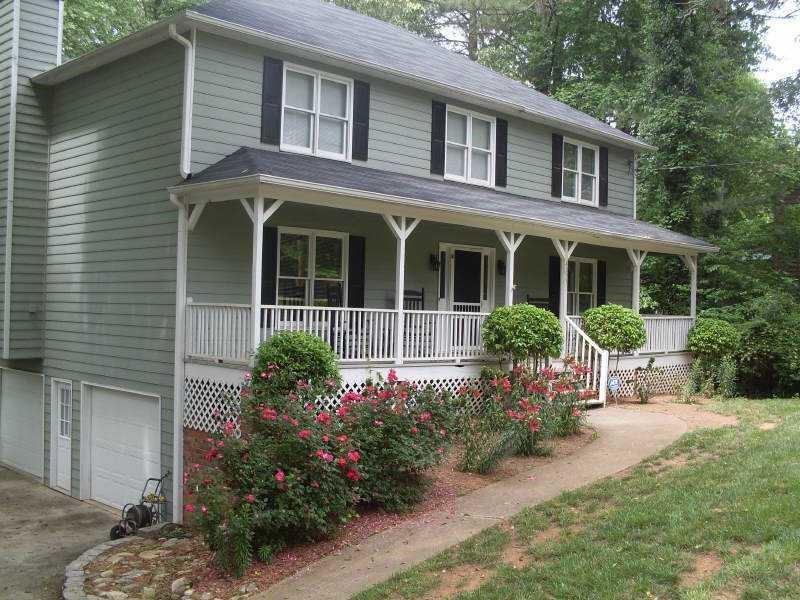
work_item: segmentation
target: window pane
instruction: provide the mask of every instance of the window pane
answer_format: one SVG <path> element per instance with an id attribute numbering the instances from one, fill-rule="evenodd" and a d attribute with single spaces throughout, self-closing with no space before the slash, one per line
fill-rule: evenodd
<path id="1" fill-rule="evenodd" d="M 319 124 L 319 150 L 339 154 L 345 154 L 345 138 L 346 122 L 335 119 L 320 117 Z"/>
<path id="2" fill-rule="evenodd" d="M 586 173 L 595 174 L 595 150 L 591 148 L 583 147 L 581 160 L 582 166 L 582 172 Z"/>
<path id="3" fill-rule="evenodd" d="M 473 118 L 472 123 L 472 147 L 488 150 L 492 147 L 490 145 L 491 139 L 491 123 L 477 118 Z"/>
<path id="4" fill-rule="evenodd" d="M 580 287 L 579 291 L 592 293 L 594 289 L 593 281 L 594 277 L 594 268 L 592 264 L 586 263 L 580 263 L 580 272 L 579 283 Z"/>
<path id="5" fill-rule="evenodd" d="M 307 235 L 294 234 L 281 234 L 280 239 L 280 276 L 299 277 L 308 277 L 308 272 L 309 244 L 309 239 Z"/>
<path id="6" fill-rule="evenodd" d="M 321 84 L 321 112 L 325 114 L 345 118 L 347 114 L 347 85 L 342 83 L 322 79 Z"/>
<path id="7" fill-rule="evenodd" d="M 322 237 L 320 236 L 316 238 L 316 247 L 315 278 L 342 279 L 342 256 L 343 240 L 340 238 Z"/>
<path id="8" fill-rule="evenodd" d="M 568 315 L 574 315 L 579 314 L 578 309 L 578 293 L 569 293 L 568 296 L 567 311 Z"/>
<path id="9" fill-rule="evenodd" d="M 447 141 L 465 145 L 467 140 L 467 117 L 464 115 L 448 112 L 447 119 Z"/>
<path id="10" fill-rule="evenodd" d="M 306 291 L 307 279 L 285 278 L 280 278 L 278 284 L 278 304 L 294 306 L 301 306 L 305 304 L 306 300 Z"/>
<path id="11" fill-rule="evenodd" d="M 594 202 L 594 193 L 595 177 L 591 175 L 581 175 L 581 200 L 588 202 Z"/>
<path id="12" fill-rule="evenodd" d="M 593 307 L 592 295 L 588 294 L 579 294 L 579 299 L 578 314 L 582 314 L 585 311 Z"/>
<path id="13" fill-rule="evenodd" d="M 472 153 L 471 172 L 471 176 L 473 179 L 487 182 L 489 181 L 489 162 L 490 154 L 477 150 L 473 150 Z"/>
<path id="14" fill-rule="evenodd" d="M 449 175 L 461 177 L 465 177 L 465 164 L 466 150 L 467 149 L 448 145 L 446 149 L 446 161 L 445 172 Z"/>
<path id="15" fill-rule="evenodd" d="M 335 282 L 327 281 L 315 281 L 314 286 L 314 297 L 313 306 L 341 307 L 344 305 L 343 298 L 343 284 L 339 281 Z"/>
<path id="16" fill-rule="evenodd" d="M 574 198 L 576 195 L 576 173 L 569 171 L 564 171 L 563 174 L 564 179 L 563 182 L 563 188 L 562 195 L 566 197 Z"/>
<path id="17" fill-rule="evenodd" d="M 568 284 L 567 288 L 570 293 L 576 291 L 575 277 L 576 267 L 576 263 L 571 261 L 568 264 Z"/>
<path id="18" fill-rule="evenodd" d="M 314 79 L 312 76 L 292 71 L 286 71 L 286 104 L 293 107 L 314 110 Z"/>
<path id="19" fill-rule="evenodd" d="M 564 142 L 564 168 L 573 170 L 577 170 L 577 158 L 578 150 L 577 146 L 569 143 Z"/>
<path id="20" fill-rule="evenodd" d="M 313 116 L 310 114 L 286 109 L 284 113 L 284 120 L 283 143 L 304 148 L 311 148 L 311 142 L 313 127 Z"/>

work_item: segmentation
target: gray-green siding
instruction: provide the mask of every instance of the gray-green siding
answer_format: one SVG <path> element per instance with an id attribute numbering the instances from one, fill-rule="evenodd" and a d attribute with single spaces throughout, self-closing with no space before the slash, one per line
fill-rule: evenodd
<path id="1" fill-rule="evenodd" d="M 269 148 L 260 142 L 260 127 L 263 56 L 268 53 L 265 49 L 200 32 L 197 47 L 193 134 L 193 171 L 197 172 L 230 154 L 240 147 Z M 269 52 L 273 56 L 355 78 L 366 79 L 371 85 L 369 152 L 367 166 L 418 176 L 430 177 L 431 96 L 425 92 L 303 61 L 275 52 Z M 550 199 L 551 129 L 519 118 L 507 117 L 509 123 L 508 158 L 508 191 L 518 194 Z M 606 210 L 625 215 L 633 215 L 633 176 L 630 163 L 633 157 L 631 151 L 610 147 L 609 152 L 609 204 Z"/>
<path id="2" fill-rule="evenodd" d="M 52 106 L 50 200 L 48 211 L 45 346 L 44 365 L 49 395 L 50 376 L 73 380 L 73 494 L 79 492 L 80 438 L 80 383 L 95 383 L 160 395 L 162 402 L 162 469 L 171 469 L 176 240 L 177 215 L 165 189 L 178 181 L 184 52 L 177 43 L 169 41 L 67 82 L 54 90 Z"/>
<path id="3" fill-rule="evenodd" d="M 0 254 L 2 258 L 0 262 L 0 286 L 4 280 L 6 264 L 5 248 L 6 236 L 6 210 L 8 171 L 9 141 L 11 110 L 11 76 L 12 48 L 14 44 L 13 18 L 14 12 L 14 1 L 7 1 L 0 4 Z M 4 297 L 0 291 L 0 315 L 3 315 Z M 0 340 L 3 340 L 3 320 L 0 316 Z"/>

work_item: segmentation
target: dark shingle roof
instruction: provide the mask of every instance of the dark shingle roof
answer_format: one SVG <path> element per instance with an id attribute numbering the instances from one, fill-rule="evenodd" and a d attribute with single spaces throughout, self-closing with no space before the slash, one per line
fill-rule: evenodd
<path id="1" fill-rule="evenodd" d="M 261 175 L 342 189 L 356 196 L 367 194 L 380 194 L 387 197 L 423 202 L 432 207 L 513 219 L 522 222 L 545 224 L 553 227 L 610 237 L 686 247 L 702 252 L 715 251 L 715 247 L 702 240 L 683 235 L 633 218 L 611 213 L 607 210 L 544 199 L 538 199 L 498 191 L 493 189 L 430 178 L 413 176 L 358 166 L 339 161 L 282 152 L 240 147 L 236 152 L 207 168 L 181 185 L 187 186 Z"/>
<path id="2" fill-rule="evenodd" d="M 452 88 L 455 94 L 468 94 L 488 101 L 512 106 L 545 119 L 553 119 L 567 126 L 572 125 L 587 129 L 603 137 L 614 139 L 624 144 L 647 147 L 645 143 L 598 120 L 551 98 L 517 81 L 502 75 L 432 42 L 393 25 L 320 0 L 212 0 L 189 11 L 187 15 L 197 14 L 247 28 L 294 43 L 308 46 L 320 52 L 423 80 L 435 85 Z"/>

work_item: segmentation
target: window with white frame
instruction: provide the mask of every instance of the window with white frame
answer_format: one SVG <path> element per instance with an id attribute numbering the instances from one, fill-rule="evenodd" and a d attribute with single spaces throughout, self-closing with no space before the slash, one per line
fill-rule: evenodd
<path id="1" fill-rule="evenodd" d="M 597 261 L 589 259 L 570 259 L 568 266 L 568 315 L 580 315 L 585 311 L 596 306 L 597 290 Z"/>
<path id="2" fill-rule="evenodd" d="M 58 406 L 59 410 L 58 425 L 58 431 L 60 436 L 64 438 L 71 438 L 72 404 L 72 390 L 70 384 L 62 383 L 56 387 L 58 398 Z"/>
<path id="3" fill-rule="evenodd" d="M 562 199 L 583 204 L 598 205 L 598 188 L 599 152 L 597 147 L 565 139 L 563 145 L 563 160 Z"/>
<path id="4" fill-rule="evenodd" d="M 445 178 L 470 183 L 489 186 L 494 185 L 495 119 L 467 111 L 448 107 L 446 123 L 445 168 Z"/>
<path id="5" fill-rule="evenodd" d="M 293 152 L 297 152 L 342 160 L 350 160 L 352 124 L 352 80 L 291 65 L 285 65 L 284 74 L 281 149 Z"/>
<path id="6" fill-rule="evenodd" d="M 278 249 L 277 300 L 280 305 L 342 307 L 346 305 L 347 234 L 343 233 L 285 228 L 280 228 L 279 233 Z"/>

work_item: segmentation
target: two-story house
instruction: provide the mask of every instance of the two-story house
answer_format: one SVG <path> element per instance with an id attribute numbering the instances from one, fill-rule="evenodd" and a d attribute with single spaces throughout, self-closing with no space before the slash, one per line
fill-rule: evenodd
<path id="1" fill-rule="evenodd" d="M 603 401 L 609 358 L 580 331 L 580 312 L 608 301 L 638 308 L 639 267 L 647 252 L 680 255 L 690 271 L 694 298 L 698 255 L 715 250 L 710 244 L 636 220 L 636 157 L 651 146 L 523 85 L 394 26 L 317 0 L 213 0 L 77 59 L 60 64 L 63 4 L 57 0 L 5 0 L 0 7 L 0 199 L 0 230 L 3 234 L 2 377 L 0 388 L 0 460 L 74 496 L 118 507 L 136 497 L 145 477 L 183 470 L 183 442 L 214 426 L 214 414 L 237 389 L 255 346 L 278 330 L 307 330 L 327 340 L 340 358 L 346 387 L 357 388 L 369 375 L 393 366 L 406 378 L 448 389 L 474 376 L 487 360 L 479 333 L 486 314 L 498 305 L 527 302 L 547 307 L 562 317 L 567 349 L 593 368 L 586 381 Z M 695 311 L 690 316 L 647 318 L 648 347 L 668 363 L 681 350 Z M 170 488 L 172 502 L 181 502 L 179 475 Z"/>

